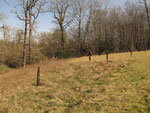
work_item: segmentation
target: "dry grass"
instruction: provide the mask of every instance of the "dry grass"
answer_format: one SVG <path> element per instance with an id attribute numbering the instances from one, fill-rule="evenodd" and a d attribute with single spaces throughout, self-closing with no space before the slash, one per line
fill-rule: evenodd
<path id="1" fill-rule="evenodd" d="M 87 57 L 55 61 L 52 60 L 29 66 L 25 69 L 21 68 L 0 75 L 0 113 L 22 113 L 20 112 L 29 113 L 88 113 L 114 113 L 127 112 L 125 113 L 134 112 L 142 112 L 146 113 L 150 112 L 150 68 L 150 51 L 146 52 L 135 52 L 131 58 L 130 53 L 112 54 L 109 56 L 110 62 L 106 62 L 105 55 L 92 57 L 92 62 L 89 62 Z M 41 68 L 41 86 L 38 87 L 35 85 L 36 81 L 36 71 L 38 66 L 42 67 Z"/>

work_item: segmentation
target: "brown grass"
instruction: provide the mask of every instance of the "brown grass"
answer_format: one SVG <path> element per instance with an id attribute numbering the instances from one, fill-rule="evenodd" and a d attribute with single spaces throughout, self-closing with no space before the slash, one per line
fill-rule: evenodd
<path id="1" fill-rule="evenodd" d="M 110 62 L 106 62 L 105 55 L 92 57 L 92 62 L 89 62 L 87 57 L 78 58 L 63 60 L 55 60 L 45 61 L 35 65 L 31 65 L 26 68 L 15 69 L 9 72 L 0 75 L 0 113 L 22 113 L 20 112 L 29 113 L 50 113 L 48 112 L 57 113 L 100 113 L 98 112 L 104 113 L 108 112 L 112 113 L 127 112 L 150 112 L 150 107 L 148 103 L 150 102 L 150 90 L 149 86 L 150 80 L 150 72 L 149 70 L 150 64 L 149 60 L 150 56 L 150 51 L 146 52 L 135 52 L 131 58 L 130 53 L 113 54 L 109 55 Z M 38 65 L 41 69 L 40 81 L 41 85 L 36 87 L 36 75 Z"/>

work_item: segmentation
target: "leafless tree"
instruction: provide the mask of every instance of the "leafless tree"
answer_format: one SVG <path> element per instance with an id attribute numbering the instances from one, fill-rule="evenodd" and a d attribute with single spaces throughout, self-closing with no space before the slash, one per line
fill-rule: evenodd
<path id="1" fill-rule="evenodd" d="M 64 34 L 66 28 L 71 24 L 72 20 L 73 20 L 71 16 L 68 15 L 70 15 L 71 7 L 70 0 L 51 0 L 50 3 L 50 12 L 53 14 L 55 21 L 56 19 L 55 23 L 58 24 L 61 32 L 61 46 L 64 54 L 66 41 Z"/>
<path id="2" fill-rule="evenodd" d="M 26 56 L 27 52 L 26 49 L 27 41 L 28 29 L 29 31 L 29 58 L 30 60 L 31 46 L 31 42 L 32 32 L 33 26 L 35 22 L 35 21 L 42 9 L 42 6 L 46 3 L 39 0 L 20 0 L 18 3 L 18 5 L 16 7 L 15 13 L 18 19 L 22 21 L 24 21 L 25 25 L 24 26 L 24 37 L 23 52 L 23 64 L 25 68 L 27 60 L 27 54 Z M 33 16 L 33 21 L 32 19 Z M 18 11 L 19 9 L 19 13 Z M 29 29 L 27 28 L 29 27 Z M 29 26 L 28 25 L 29 23 Z"/>
<path id="3" fill-rule="evenodd" d="M 29 1 L 27 0 L 21 0 L 18 2 L 18 6 L 16 6 L 16 10 L 15 13 L 18 19 L 25 22 L 23 23 L 25 24 L 24 27 L 24 32 L 25 30 L 24 34 L 24 38 L 23 51 L 23 64 L 25 68 L 26 64 L 26 59 L 27 61 L 26 56 L 26 45 L 27 37 L 28 23 L 29 19 L 28 14 L 30 7 L 31 7 Z M 19 8 L 23 9 L 20 11 L 22 13 L 18 13 L 18 10 L 21 10 Z"/>
<path id="4" fill-rule="evenodd" d="M 150 17 L 149 13 L 150 13 L 148 4 L 148 0 L 140 0 L 140 4 L 141 3 L 144 5 L 147 18 L 148 28 L 149 26 L 149 32 L 150 30 Z M 149 33 L 148 46 L 149 48 L 150 46 L 150 33 Z"/>
<path id="5" fill-rule="evenodd" d="M 77 40 L 78 56 L 82 55 L 81 54 L 81 46 L 83 34 L 84 27 L 86 23 L 86 21 L 88 14 L 87 16 L 89 9 L 88 11 L 89 5 L 89 1 L 87 0 L 73 0 L 73 10 L 74 18 L 73 23 L 74 23 L 72 27 L 73 34 L 72 34 L 75 39 Z"/>
<path id="6" fill-rule="evenodd" d="M 44 8 L 45 3 L 46 5 L 46 0 L 37 0 L 39 1 L 35 2 L 34 6 L 29 9 L 29 52 L 28 50 L 29 56 L 29 65 L 31 62 L 31 52 L 32 38 L 32 33 L 34 26 L 35 23 L 37 18 L 38 18 L 38 17 L 40 13 L 44 13 L 46 10 Z M 30 4 L 32 4 L 33 0 L 30 0 Z"/>
<path id="7" fill-rule="evenodd" d="M 147 18 L 147 22 L 150 29 L 150 18 L 149 14 L 148 1 L 146 0 L 141 0 L 140 3 L 142 3 L 144 5 L 146 13 Z"/>

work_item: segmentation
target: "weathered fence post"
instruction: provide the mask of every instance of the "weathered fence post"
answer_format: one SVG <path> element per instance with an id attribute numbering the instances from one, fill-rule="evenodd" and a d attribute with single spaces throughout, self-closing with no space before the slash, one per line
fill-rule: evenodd
<path id="1" fill-rule="evenodd" d="M 38 67 L 37 74 L 37 86 L 41 85 L 40 84 L 40 67 Z"/>
<path id="2" fill-rule="evenodd" d="M 108 63 L 108 51 L 106 51 L 106 60 Z"/>
<path id="3" fill-rule="evenodd" d="M 130 49 L 130 54 L 132 57 L 132 49 Z"/>
<path id="4" fill-rule="evenodd" d="M 89 55 L 89 61 L 91 61 L 91 55 Z"/>

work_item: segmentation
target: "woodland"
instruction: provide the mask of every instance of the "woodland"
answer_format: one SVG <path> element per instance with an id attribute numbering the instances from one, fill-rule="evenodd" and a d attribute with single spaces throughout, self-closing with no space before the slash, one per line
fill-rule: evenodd
<path id="1" fill-rule="evenodd" d="M 2 37 L 0 41 L 0 65 L 6 65 L 12 67 L 19 67 L 38 62 L 42 60 L 54 58 L 58 59 L 65 58 L 86 56 L 90 50 L 94 54 L 99 55 L 107 53 L 114 53 L 131 51 L 145 51 L 150 49 L 150 10 L 149 0 L 128 1 L 127 0 L 123 6 L 111 6 L 109 0 L 50 0 L 17 0 L 17 5 L 12 12 L 16 17 L 18 19 L 24 23 L 23 28 L 12 28 L 7 24 L 3 24 L 3 22 L 6 18 L 4 14 L 0 14 L 0 23 L 4 26 L 0 26 Z M 53 15 L 53 19 L 56 26 L 54 30 L 50 32 L 38 32 L 35 27 L 38 22 L 36 21 L 38 17 L 41 13 L 47 13 Z M 3 1 L 7 4 L 9 4 L 9 1 L 5 0 Z"/>

